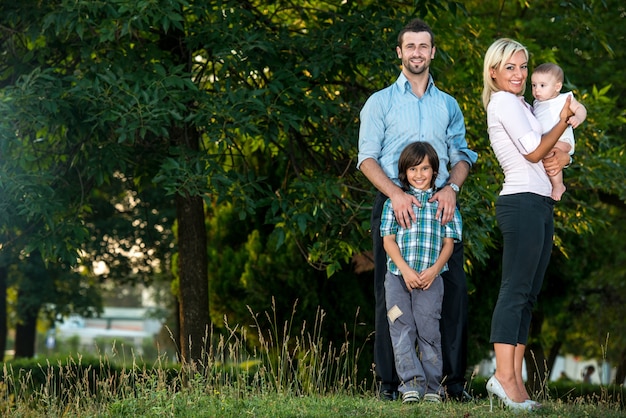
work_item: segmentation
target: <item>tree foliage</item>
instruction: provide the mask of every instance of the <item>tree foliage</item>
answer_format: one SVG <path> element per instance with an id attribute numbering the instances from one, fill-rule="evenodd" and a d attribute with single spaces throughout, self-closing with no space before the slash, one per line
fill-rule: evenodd
<path id="1" fill-rule="evenodd" d="M 275 298 L 281 320 L 289 317 L 296 299 L 299 319 L 311 320 L 319 305 L 331 316 L 329 335 L 339 339 L 358 310 L 358 338 L 364 342 L 373 328 L 371 273 L 360 265 L 370 250 L 369 214 L 375 190 L 355 168 L 359 109 L 370 94 L 394 81 L 399 71 L 394 41 L 400 28 L 414 16 L 424 17 L 435 30 L 437 51 L 432 70 L 437 85 L 457 98 L 466 118 L 468 142 L 480 157 L 461 193 L 467 271 L 470 283 L 472 361 L 480 359 L 487 348 L 487 331 L 499 281 L 500 236 L 495 223 L 494 203 L 503 177 L 488 142 L 480 95 L 482 88 L 482 56 L 491 42 L 502 35 L 517 38 L 529 47 L 532 67 L 543 61 L 555 61 L 564 67 L 568 85 L 589 110 L 588 120 L 577 131 L 576 163 L 566 171 L 567 194 L 556 210 L 557 233 L 554 259 L 537 312 L 533 339 L 539 349 L 560 349 L 564 330 L 576 328 L 571 313 L 596 313 L 597 302 L 582 307 L 579 296 L 588 289 L 587 277 L 615 278 L 596 287 L 616 288 L 624 270 L 584 243 L 624 229 L 618 214 L 626 199 L 623 142 L 624 84 L 617 69 L 623 61 L 624 11 L 618 0 L 557 2 L 433 1 L 373 2 L 181 0 L 40 1 L 2 2 L 0 29 L 3 60 L 0 64 L 0 194 L 0 231 L 4 266 L 10 267 L 37 250 L 49 269 L 81 265 L 82 284 L 93 280 L 92 262 L 105 262 L 113 279 L 148 280 L 156 272 L 171 271 L 181 307 L 182 349 L 191 337 L 197 342 L 188 356 L 199 360 L 205 326 L 224 322 L 252 324 L 250 313 L 266 310 Z"/>

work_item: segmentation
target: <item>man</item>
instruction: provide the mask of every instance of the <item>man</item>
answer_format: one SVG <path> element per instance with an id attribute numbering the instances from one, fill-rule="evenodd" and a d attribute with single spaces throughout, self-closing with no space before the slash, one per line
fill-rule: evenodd
<path id="1" fill-rule="evenodd" d="M 468 176 L 471 165 L 476 161 L 477 155 L 467 147 L 463 115 L 455 99 L 435 87 L 428 69 L 436 51 L 433 32 L 428 25 L 419 19 L 414 19 L 398 35 L 397 54 L 402 64 L 402 72 L 394 84 L 373 94 L 362 108 L 360 118 L 359 151 L 357 167 L 379 191 L 374 202 L 371 221 L 375 269 L 375 330 L 374 353 L 375 371 L 380 383 L 380 399 L 392 400 L 397 398 L 398 377 L 394 365 L 394 356 L 389 334 L 384 288 L 386 257 L 379 232 L 382 207 L 387 198 L 391 199 L 395 215 L 401 227 L 406 227 L 415 220 L 411 205 L 421 206 L 416 198 L 403 192 L 399 185 L 397 167 L 399 155 L 409 142 L 428 141 L 437 151 L 440 161 L 440 169 L 436 183 L 438 190 L 430 200 L 438 202 L 437 215 L 444 224 L 453 218 L 457 194 Z M 441 326 L 443 357 L 443 381 L 448 397 L 461 401 L 472 400 L 465 390 L 465 373 L 467 362 L 467 307 L 468 301 L 466 279 L 463 267 L 463 242 L 455 244 L 454 252 L 448 263 L 449 271 L 443 274 L 444 286 Z"/>

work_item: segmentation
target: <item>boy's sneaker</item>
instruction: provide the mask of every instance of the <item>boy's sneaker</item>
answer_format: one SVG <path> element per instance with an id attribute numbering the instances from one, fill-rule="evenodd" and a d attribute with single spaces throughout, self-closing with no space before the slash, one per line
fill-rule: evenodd
<path id="1" fill-rule="evenodd" d="M 442 401 L 442 399 L 440 395 L 435 393 L 428 393 L 424 395 L 424 401 L 436 403 L 441 403 Z"/>
<path id="2" fill-rule="evenodd" d="M 403 404 L 408 403 L 414 403 L 419 402 L 420 399 L 419 392 L 415 391 L 408 391 L 402 394 L 402 402 Z"/>

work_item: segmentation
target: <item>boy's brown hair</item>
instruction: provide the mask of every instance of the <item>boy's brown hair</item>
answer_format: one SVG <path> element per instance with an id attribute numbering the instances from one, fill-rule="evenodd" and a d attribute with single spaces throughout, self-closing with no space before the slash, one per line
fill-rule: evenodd
<path id="1" fill-rule="evenodd" d="M 403 150 L 399 158 L 398 165 L 399 172 L 398 174 L 398 178 L 401 183 L 404 190 L 410 190 L 410 184 L 406 175 L 408 168 L 416 166 L 420 164 L 427 158 L 433 170 L 433 175 L 431 181 L 430 187 L 434 189 L 439 170 L 439 158 L 437 152 L 430 143 L 418 141 L 407 145 Z"/>

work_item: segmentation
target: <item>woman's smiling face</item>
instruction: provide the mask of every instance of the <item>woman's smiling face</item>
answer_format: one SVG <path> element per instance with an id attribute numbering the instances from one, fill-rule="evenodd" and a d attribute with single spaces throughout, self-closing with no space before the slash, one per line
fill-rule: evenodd
<path id="1" fill-rule="evenodd" d="M 528 74 L 528 64 L 526 58 L 526 56 L 523 51 L 518 51 L 498 68 L 491 68 L 491 76 L 498 87 L 502 91 L 506 91 L 518 95 L 523 93 Z"/>

